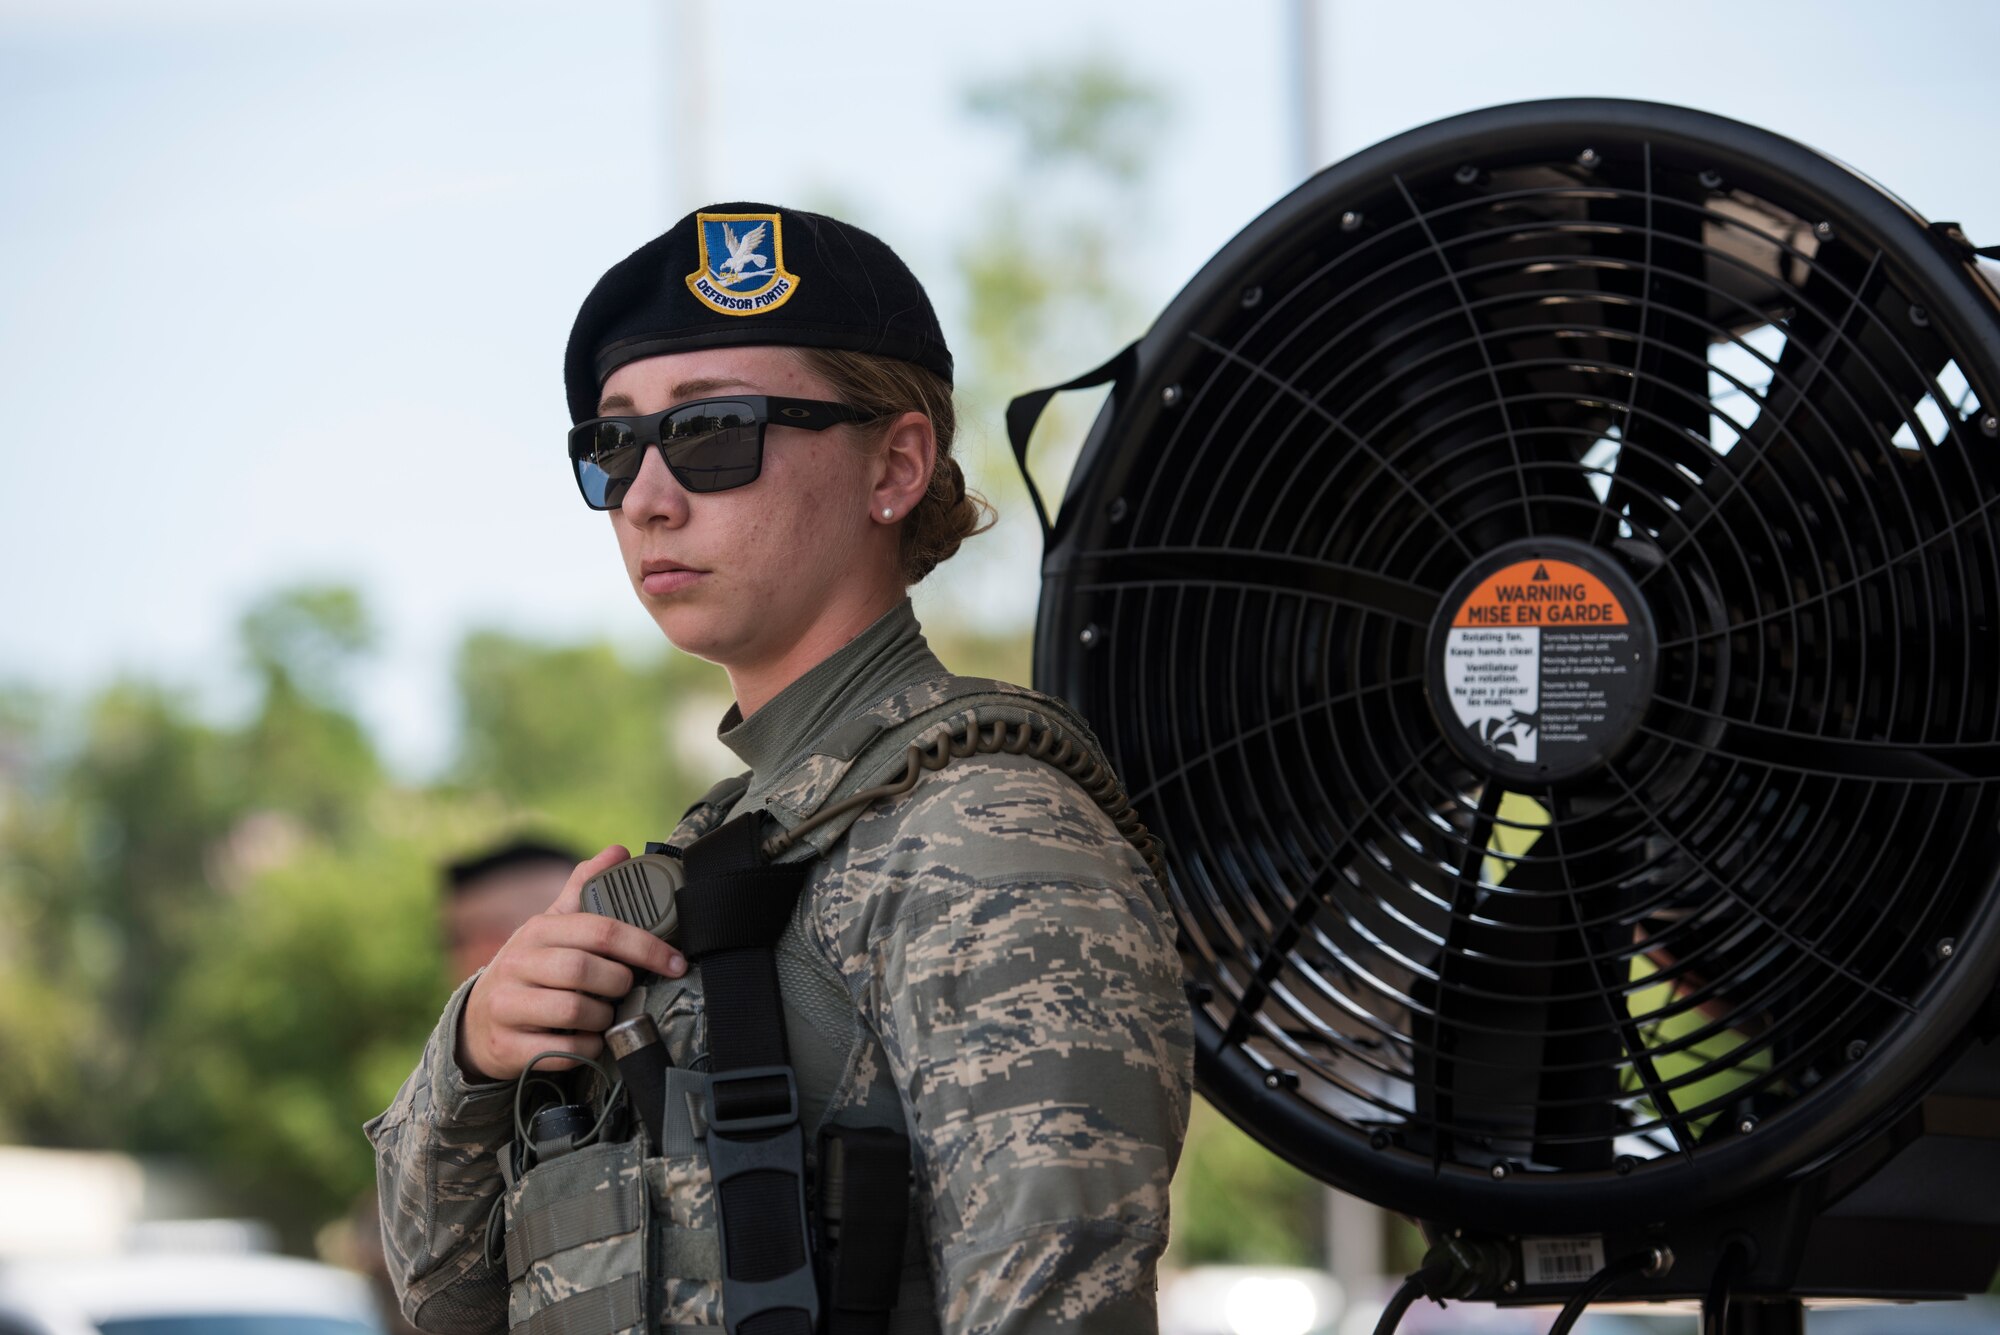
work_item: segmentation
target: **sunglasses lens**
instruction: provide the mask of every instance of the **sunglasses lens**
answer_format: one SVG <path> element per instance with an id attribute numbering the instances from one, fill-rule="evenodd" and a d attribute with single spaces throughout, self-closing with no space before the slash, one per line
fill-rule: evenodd
<path id="1" fill-rule="evenodd" d="M 749 404 L 709 401 L 680 414 L 670 414 L 661 427 L 665 458 L 678 481 L 690 492 L 714 492 L 744 485 L 758 477 L 761 460 L 762 426 Z"/>
<path id="2" fill-rule="evenodd" d="M 643 461 L 643 449 L 637 445 L 635 433 L 628 424 L 606 421 L 572 430 L 570 437 L 570 451 L 576 476 L 587 503 L 596 510 L 618 507 Z"/>

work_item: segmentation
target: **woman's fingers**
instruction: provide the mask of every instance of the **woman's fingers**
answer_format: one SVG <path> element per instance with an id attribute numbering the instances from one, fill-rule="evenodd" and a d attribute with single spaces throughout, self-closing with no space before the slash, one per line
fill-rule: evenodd
<path id="1" fill-rule="evenodd" d="M 503 1030 L 511 1033 L 565 1031 L 599 1034 L 611 1023 L 613 1007 L 599 998 L 568 990 L 522 986 L 505 989 L 494 997 L 491 1010 L 492 1018 Z"/>
<path id="2" fill-rule="evenodd" d="M 531 953 L 523 958 L 519 974 L 521 981 L 537 987 L 563 989 L 608 998 L 622 997 L 633 987 L 634 977 L 632 968 L 583 949 L 568 947 L 548 947 Z"/>
<path id="3" fill-rule="evenodd" d="M 470 1079 L 512 1080 L 538 1052 L 561 1051 L 596 1058 L 603 1050 L 601 1034 L 614 1017 L 613 1006 L 600 997 L 561 988 L 536 987 L 512 978 L 482 976 L 466 1005 L 460 1037 L 460 1063 Z M 565 1069 L 576 1062 L 554 1059 L 541 1065 L 550 1069 Z"/>
<path id="4" fill-rule="evenodd" d="M 525 934 L 532 929 L 534 942 L 539 946 L 577 949 L 639 969 L 679 978 L 687 969 L 681 953 L 647 931 L 604 915 L 580 913 L 558 914 L 551 912 L 522 929 Z"/>

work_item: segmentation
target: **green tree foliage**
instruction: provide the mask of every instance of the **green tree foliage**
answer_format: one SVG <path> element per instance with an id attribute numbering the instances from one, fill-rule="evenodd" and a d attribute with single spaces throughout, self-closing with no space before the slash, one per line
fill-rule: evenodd
<path id="1" fill-rule="evenodd" d="M 255 709 L 242 725 L 224 728 L 200 717 L 185 694 L 144 680 L 114 683 L 69 712 L 52 699 L 0 710 L 0 925 L 0 1049 L 8 1053 L 9 1079 L 0 1083 L 0 1133 L 29 1143 L 186 1154 L 226 1175 L 234 1148 L 212 1115 L 230 1101 L 189 1078 L 189 1058 L 204 1042 L 225 1043 L 255 1020 L 191 1027 L 188 1006 L 199 971 L 218 971 L 220 942 L 235 944 L 237 972 L 273 962 L 241 924 L 266 921 L 265 877 L 316 844 L 366 849 L 370 806 L 390 796 L 371 743 L 344 703 L 343 674 L 369 643 L 366 618 L 352 590 L 305 588 L 279 591 L 252 608 L 241 624 L 241 643 L 258 689 Z M 320 974 L 369 938 L 357 931 L 318 936 Z M 336 1050 L 321 1058 L 326 1089 L 344 1085 L 352 1075 Z M 282 1174 L 287 1164 L 267 1159 L 257 1167 Z"/>
<path id="2" fill-rule="evenodd" d="M 1180 1164 L 1171 1188 L 1173 1231 L 1166 1263 L 1177 1267 L 1210 1264 L 1318 1265 L 1324 1256 L 1324 1189 L 1255 1142 L 1204 1101 L 1197 1098 Z"/>
<path id="3" fill-rule="evenodd" d="M 213 897 L 202 867 L 207 850 L 227 830 L 236 783 L 222 734 L 195 719 L 184 699 L 158 687 L 128 682 L 106 688 L 83 710 L 79 740 L 57 764 L 29 768 L 11 798 L 7 820 L 4 931 L 20 966 L 9 971 L 10 988 L 24 1011 L 0 1018 L 0 1030 L 19 1028 L 32 1059 L 18 1081 L 10 1078 L 0 1121 L 40 1144 L 85 1145 L 126 1138 L 134 1125 L 130 1095 L 145 1075 L 152 1031 L 175 964 Z"/>
<path id="4" fill-rule="evenodd" d="M 244 653 L 261 686 L 261 707 L 251 726 L 236 740 L 243 753 L 236 774 L 254 784 L 257 804 L 296 814 L 313 829 L 331 833 L 345 830 L 361 803 L 382 781 L 371 743 L 348 709 L 347 674 L 375 643 L 374 630 L 357 592 L 338 586 L 309 586 L 279 591 L 259 601 L 242 619 L 240 633 Z"/>
<path id="5" fill-rule="evenodd" d="M 926 625 L 926 637 L 933 651 L 949 670 L 967 676 L 980 676 L 1025 683 L 1030 680 L 1032 663 L 1031 640 L 1026 634 L 990 634 L 968 627 L 943 627 L 934 629 Z"/>
<path id="6" fill-rule="evenodd" d="M 718 774 L 681 758 L 688 728 L 712 732 L 730 697 L 718 670 L 676 653 L 630 664 L 603 645 L 545 646 L 488 632 L 468 636 L 459 654 L 463 741 L 449 781 L 416 789 L 389 781 L 349 703 L 348 680 L 374 643 L 369 616 L 354 590 L 320 586 L 276 590 L 242 617 L 239 640 L 257 690 L 252 710 L 234 727 L 202 719 L 187 696 L 152 682 L 120 681 L 75 706 L 24 693 L 0 694 L 0 1044 L 9 1072 L 0 1085 L 0 1140 L 175 1155 L 195 1162 L 235 1207 L 275 1220 L 288 1242 L 303 1249 L 320 1223 L 344 1212 L 372 1174 L 360 1123 L 385 1105 L 412 1064 L 446 994 L 439 929 L 440 863 L 526 827 L 593 846 L 658 837 Z"/>
<path id="7" fill-rule="evenodd" d="M 460 753 L 451 773 L 462 791 L 493 794 L 593 849 L 612 842 L 632 844 L 663 836 L 689 804 L 723 774 L 707 772 L 689 744 L 712 732 L 732 699 L 726 676 L 717 667 L 690 656 L 664 650 L 645 662 L 633 663 L 604 644 L 548 646 L 494 631 L 469 634 L 458 653 L 455 673 L 461 709 Z"/>
<path id="8" fill-rule="evenodd" d="M 964 101 L 971 118 L 1014 142 L 1020 168 L 981 205 L 981 224 L 959 249 L 958 267 L 966 292 L 969 342 L 961 388 L 978 418 L 998 422 L 998 411 L 1010 396 L 1100 362 L 1140 330 L 1143 318 L 1125 257 L 1133 248 L 1118 224 L 1142 213 L 1151 164 L 1150 142 L 1169 117 L 1166 94 L 1098 59 L 976 85 Z"/>
<path id="9" fill-rule="evenodd" d="M 463 847 L 495 835 L 501 824 L 496 806 L 384 789 L 366 811 L 366 836 L 336 845 L 316 838 L 277 849 L 239 849 L 250 860 L 279 855 L 214 914 L 180 963 L 156 1043 L 172 1079 L 151 1113 L 156 1147 L 198 1157 L 240 1208 L 279 1221 L 290 1240 L 303 1245 L 316 1225 L 343 1212 L 372 1181 L 371 1160 L 358 1128 L 387 1104 L 411 1066 L 447 992 L 439 954 L 439 863 Z M 238 832 L 244 843 L 288 836 L 268 826 Z"/>
<path id="10" fill-rule="evenodd" d="M 373 647 L 376 636 L 358 591 L 344 586 L 315 585 L 279 590 L 254 604 L 240 621 L 240 636 L 246 656 L 270 687 L 282 684 L 299 695 L 330 705 L 345 697 L 347 672 L 355 658 Z"/>
<path id="11" fill-rule="evenodd" d="M 1019 135 L 1023 165 L 1038 171 L 1059 167 L 1076 167 L 1095 178 L 1107 178 L 1125 186 L 1137 185 L 1148 173 L 1152 160 L 1152 144 L 1167 116 L 1169 104 L 1166 94 L 1100 58 L 1064 66 L 1035 68 L 1013 78 L 976 84 L 968 93 L 965 104 L 973 114 L 1011 125 Z"/>
<path id="12" fill-rule="evenodd" d="M 74 911 L 78 886 L 65 878 L 83 844 L 81 811 L 50 789 L 68 784 L 41 759 L 55 745 L 49 724 L 54 702 L 40 693 L 0 691 L 0 1053 L 6 1054 L 7 1079 L 0 1082 L 0 1140 L 68 1144 L 69 1119 L 86 1107 L 91 1084 L 80 1056 L 91 1053 L 103 1027 L 104 1008 L 74 1003 L 75 988 L 104 975 L 105 942 L 101 914 Z M 97 931 L 84 930 L 83 920 L 97 921 Z"/>

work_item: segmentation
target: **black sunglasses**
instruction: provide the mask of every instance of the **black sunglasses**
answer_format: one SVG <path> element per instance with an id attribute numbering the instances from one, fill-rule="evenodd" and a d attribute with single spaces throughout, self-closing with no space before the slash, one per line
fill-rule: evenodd
<path id="1" fill-rule="evenodd" d="M 577 483 L 586 503 L 597 510 L 617 509 L 641 469 L 647 448 L 659 445 L 664 463 L 682 487 L 691 492 L 716 492 L 747 485 L 760 475 L 766 426 L 772 423 L 816 432 L 843 423 L 870 420 L 873 415 L 839 403 L 755 395 L 697 399 L 645 416 L 595 418 L 576 425 L 568 433 L 568 449 Z"/>

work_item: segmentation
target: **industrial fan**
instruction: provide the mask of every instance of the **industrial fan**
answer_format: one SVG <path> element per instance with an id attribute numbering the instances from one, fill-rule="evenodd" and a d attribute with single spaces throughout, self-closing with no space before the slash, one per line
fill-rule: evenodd
<path id="1" fill-rule="evenodd" d="M 1795 1327 L 1798 1296 L 1938 1297 L 1985 1289 L 2000 1248 L 2000 296 L 1970 243 L 1837 162 L 1776 134 L 1688 109 L 1619 100 L 1561 100 L 1492 108 L 1414 130 L 1323 171 L 1250 225 L 1201 271 L 1140 342 L 1076 385 L 1112 383 L 1046 538 L 1035 679 L 1081 707 L 1168 854 L 1207 1097 L 1302 1170 L 1421 1221 L 1447 1252 L 1454 1294 L 1506 1301 L 1703 1297 L 1737 1329 Z M 1018 458 L 1049 395 L 1018 399 L 1008 416 Z"/>

